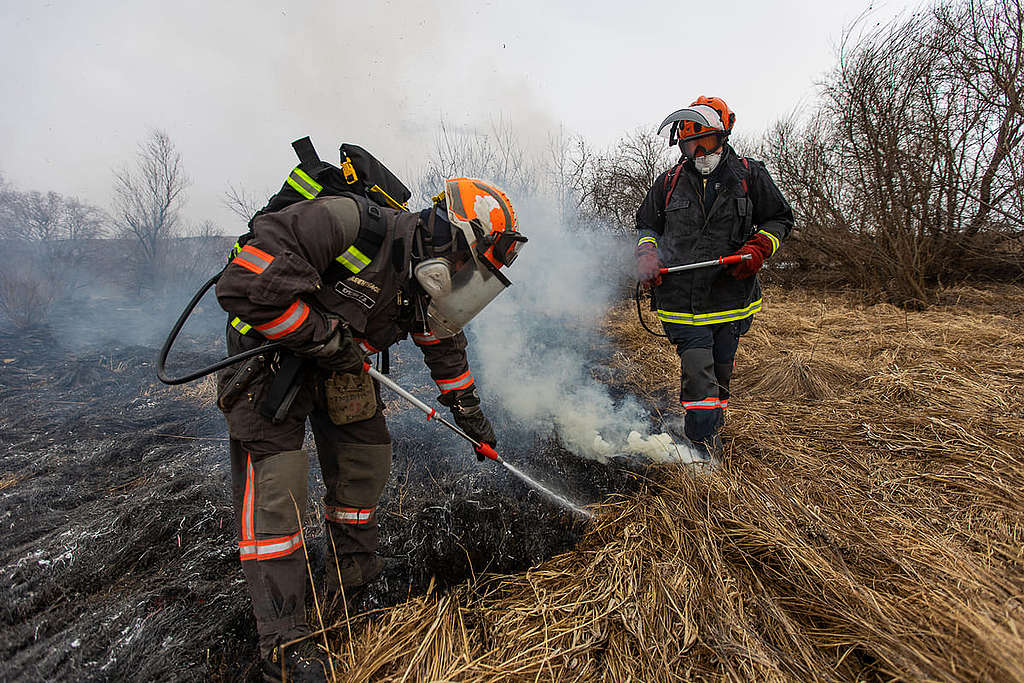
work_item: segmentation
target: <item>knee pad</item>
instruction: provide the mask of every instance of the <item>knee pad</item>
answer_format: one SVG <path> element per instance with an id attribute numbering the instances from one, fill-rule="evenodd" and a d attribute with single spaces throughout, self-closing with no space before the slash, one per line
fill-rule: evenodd
<path id="1" fill-rule="evenodd" d="M 306 511 L 309 462 L 306 450 L 280 452 L 249 464 L 243 509 L 243 524 L 247 515 L 255 533 L 272 535 L 291 534 L 299 531 L 302 517 Z"/>
<path id="2" fill-rule="evenodd" d="M 338 505 L 364 509 L 369 509 L 375 507 L 390 475 L 392 459 L 392 444 L 363 444 L 342 443 L 334 445 L 330 453 L 321 454 L 323 471 L 331 471 L 331 481 L 326 481 L 327 493 L 325 502 L 329 505 Z M 330 463 L 324 463 L 323 459 L 329 459 Z"/>
<path id="3" fill-rule="evenodd" d="M 679 354 L 682 361 L 682 371 L 680 399 L 682 402 L 699 401 L 709 397 L 717 397 L 717 381 L 715 375 L 712 350 L 708 348 L 693 348 L 684 350 Z"/>

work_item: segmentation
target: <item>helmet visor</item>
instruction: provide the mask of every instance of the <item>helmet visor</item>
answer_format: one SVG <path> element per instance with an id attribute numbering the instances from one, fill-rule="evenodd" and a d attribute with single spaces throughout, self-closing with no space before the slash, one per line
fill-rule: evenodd
<path id="1" fill-rule="evenodd" d="M 431 332 L 439 338 L 451 337 L 458 332 L 511 283 L 498 273 L 490 271 L 474 261 L 468 261 L 456 270 L 452 276 L 450 292 L 444 296 L 432 297 L 427 310 L 427 319 Z"/>

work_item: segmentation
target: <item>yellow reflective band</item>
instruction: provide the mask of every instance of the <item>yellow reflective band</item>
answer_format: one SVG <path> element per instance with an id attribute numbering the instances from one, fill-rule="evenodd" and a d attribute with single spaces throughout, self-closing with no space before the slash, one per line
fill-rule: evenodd
<path id="1" fill-rule="evenodd" d="M 243 322 L 236 316 L 230 323 L 233 328 L 237 330 L 240 334 L 245 335 L 252 329 L 251 326 Z"/>
<path id="2" fill-rule="evenodd" d="M 287 184 L 308 199 L 312 199 L 316 197 L 323 188 L 297 166 L 286 180 Z"/>
<path id="3" fill-rule="evenodd" d="M 708 325 L 735 321 L 749 317 L 761 310 L 763 299 L 759 299 L 744 308 L 703 314 L 696 314 L 675 312 L 658 309 L 658 317 L 662 322 L 685 325 Z"/>
<path id="4" fill-rule="evenodd" d="M 359 250 L 354 246 L 347 248 L 345 253 L 335 258 L 339 263 L 354 273 L 358 273 L 364 268 L 371 263 L 371 259 L 367 257 Z"/>
<path id="5" fill-rule="evenodd" d="M 764 235 L 769 238 L 773 246 L 772 255 L 779 249 L 780 243 L 777 237 L 770 233 L 763 230 L 759 230 L 758 233 Z"/>
<path id="6" fill-rule="evenodd" d="M 242 247 L 237 240 L 231 251 L 229 256 L 229 260 L 235 258 L 240 252 Z"/>
<path id="7" fill-rule="evenodd" d="M 409 211 L 406 205 L 399 202 L 386 193 L 383 189 L 376 185 L 374 185 L 368 190 L 372 192 L 377 192 L 382 195 L 391 207 L 400 210 Z"/>
<path id="8" fill-rule="evenodd" d="M 644 236 L 638 241 L 637 246 L 647 243 L 652 243 L 657 247 L 657 241 L 655 238 L 648 236 Z"/>

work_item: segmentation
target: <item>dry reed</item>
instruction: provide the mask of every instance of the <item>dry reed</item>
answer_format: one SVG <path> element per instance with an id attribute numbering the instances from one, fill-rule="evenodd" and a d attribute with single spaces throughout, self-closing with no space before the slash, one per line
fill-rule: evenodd
<path id="1" fill-rule="evenodd" d="M 342 623 L 334 628 L 337 679 L 414 681 L 923 680 L 1024 680 L 1024 370 L 1024 289 L 1006 288 L 993 297 L 974 289 L 944 293 L 947 306 L 910 314 L 889 306 L 858 306 L 842 296 L 770 291 L 768 307 L 741 344 L 725 437 L 724 467 L 717 475 L 695 479 L 670 466 L 653 470 L 647 491 L 605 503 L 579 547 L 521 575 L 483 577 L 442 594 L 430 593 L 352 624 L 351 638 Z M 631 390 L 662 406 L 676 405 L 678 358 L 666 343 L 643 334 L 629 305 L 610 311 L 607 324 L 620 349 L 613 362 L 627 370 Z"/>

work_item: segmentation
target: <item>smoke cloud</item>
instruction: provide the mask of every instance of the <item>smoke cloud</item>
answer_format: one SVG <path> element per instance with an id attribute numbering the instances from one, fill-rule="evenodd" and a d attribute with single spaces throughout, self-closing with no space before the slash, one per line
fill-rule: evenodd
<path id="1" fill-rule="evenodd" d="M 528 424 L 535 433 L 550 429 L 570 451 L 602 461 L 616 455 L 635 454 L 657 461 L 693 462 L 696 454 L 686 445 L 673 445 L 670 435 L 653 432 L 649 412 L 634 396 L 614 397 L 610 388 L 593 377 L 590 369 L 600 362 L 602 346 L 608 343 L 601 329 L 602 320 L 612 302 L 620 298 L 632 267 L 632 244 L 609 233 L 572 231 L 558 219 L 558 212 L 550 202 L 533 198 L 516 202 L 521 231 L 530 239 L 508 273 L 514 284 L 487 307 L 469 327 L 475 359 L 474 372 L 481 381 L 485 405 L 498 401 L 513 418 Z"/>

